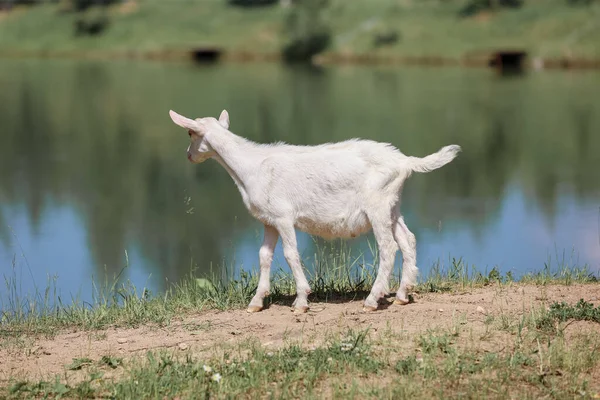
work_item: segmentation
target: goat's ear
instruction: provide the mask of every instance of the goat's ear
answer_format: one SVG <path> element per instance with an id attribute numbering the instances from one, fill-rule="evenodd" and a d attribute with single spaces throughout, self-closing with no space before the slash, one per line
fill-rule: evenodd
<path id="1" fill-rule="evenodd" d="M 189 130 L 198 131 L 199 131 L 199 126 L 197 122 L 191 119 L 185 117 L 171 110 L 170 109 L 169 114 L 173 122 L 179 126 Z"/>
<path id="2" fill-rule="evenodd" d="M 219 122 L 225 129 L 229 129 L 230 122 L 229 121 L 229 115 L 227 111 L 225 110 L 223 110 L 220 115 L 219 118 Z"/>

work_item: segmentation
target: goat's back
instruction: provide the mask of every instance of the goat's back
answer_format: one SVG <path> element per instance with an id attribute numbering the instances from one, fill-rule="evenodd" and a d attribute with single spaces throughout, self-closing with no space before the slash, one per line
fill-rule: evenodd
<path id="1" fill-rule="evenodd" d="M 255 195 L 251 195 L 255 216 L 266 223 L 270 220 L 292 216 L 297 227 L 306 232 L 324 237 L 347 237 L 356 236 L 371 228 L 365 210 L 394 203 L 404 179 L 408 176 L 410 172 L 402 171 L 401 160 L 407 158 L 391 145 L 372 141 L 360 140 L 351 140 L 338 143 L 315 146 L 282 146 L 279 150 L 274 146 L 259 168 L 258 175 L 261 182 Z"/>

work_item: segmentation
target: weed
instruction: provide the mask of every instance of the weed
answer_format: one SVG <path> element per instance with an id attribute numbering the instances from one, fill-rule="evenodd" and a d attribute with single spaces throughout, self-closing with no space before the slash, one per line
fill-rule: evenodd
<path id="1" fill-rule="evenodd" d="M 403 375 L 407 375 L 411 374 L 417 370 L 418 364 L 417 360 L 415 356 L 410 356 L 400 360 L 396 364 L 395 369 L 399 374 Z"/>
<path id="2" fill-rule="evenodd" d="M 74 358 L 72 363 L 65 367 L 69 370 L 79 370 L 83 368 L 81 367 L 87 366 L 92 364 L 93 362 L 91 359 L 87 358 Z"/>
<path id="3" fill-rule="evenodd" d="M 431 353 L 439 351 L 443 353 L 448 353 L 450 349 L 451 342 L 450 335 L 446 334 L 440 335 L 436 335 L 432 333 L 426 336 L 422 336 L 418 338 L 418 344 L 424 353 Z"/>
<path id="4" fill-rule="evenodd" d="M 538 329 L 547 330 L 555 330 L 557 322 L 565 322 L 571 320 L 582 321 L 582 320 L 600 323 L 600 306 L 596 307 L 592 304 L 581 299 L 573 306 L 564 302 L 558 303 L 556 302 L 550 305 L 548 312 L 541 315 L 535 320 L 535 324 Z"/>
<path id="5" fill-rule="evenodd" d="M 121 358 L 116 357 L 112 356 L 103 356 L 100 361 L 100 365 L 105 365 L 113 369 L 115 369 L 121 365 L 122 365 L 123 359 Z"/>

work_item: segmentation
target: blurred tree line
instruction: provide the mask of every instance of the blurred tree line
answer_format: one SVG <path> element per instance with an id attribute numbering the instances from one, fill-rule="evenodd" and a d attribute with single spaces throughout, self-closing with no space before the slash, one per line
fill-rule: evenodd
<path id="1" fill-rule="evenodd" d="M 249 8 L 282 7 L 286 9 L 282 23 L 284 35 L 280 50 L 284 59 L 293 62 L 310 61 L 314 55 L 318 54 L 330 47 L 333 42 L 333 24 L 343 2 L 332 0 L 214 0 L 221 1 L 232 7 Z M 109 29 L 111 22 L 107 7 L 117 3 L 125 3 L 132 0 L 0 0 L 5 8 L 20 4 L 31 5 L 45 3 L 54 3 L 58 5 L 61 12 L 75 13 L 74 34 L 78 36 L 98 35 Z M 525 0 L 441 0 L 436 3 L 430 1 L 428 8 L 451 4 L 455 5 L 457 17 L 468 17 L 479 13 L 507 9 L 518 9 L 526 6 Z M 376 32 L 373 38 L 373 47 L 392 45 L 401 39 L 398 27 L 387 27 L 384 32 Z M 600 0 L 559 0 L 573 6 L 587 6 Z M 182 6 L 187 2 L 173 3 L 173 7 Z M 357 2 L 362 1 L 367 4 L 369 0 L 352 0 Z M 143 4 L 144 0 L 136 0 Z M 190 3 L 199 0 L 189 0 Z M 331 6 L 334 2 L 336 7 Z"/>
<path id="2" fill-rule="evenodd" d="M 514 9 L 522 7 L 525 3 L 525 0 L 467 0 L 464 5 L 459 11 L 459 15 L 463 16 L 470 16 L 483 11 L 489 11 L 498 10 L 503 8 Z M 565 0 L 567 4 L 576 6 L 579 5 L 590 5 L 598 0 Z"/>
<path id="3" fill-rule="evenodd" d="M 108 5 L 120 2 L 129 1 L 127 0 L 0 0 L 0 4 L 6 7 L 9 7 L 15 5 L 34 5 L 46 3 L 52 3 L 59 4 L 65 8 L 63 9 L 71 9 L 77 11 L 84 10 L 92 6 L 108 6 Z"/>

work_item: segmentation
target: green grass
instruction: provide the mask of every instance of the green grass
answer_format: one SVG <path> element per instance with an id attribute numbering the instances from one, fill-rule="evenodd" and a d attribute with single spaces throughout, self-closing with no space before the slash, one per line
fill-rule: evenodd
<path id="1" fill-rule="evenodd" d="M 73 358 L 64 371 L 78 371 L 79 379 L 67 379 L 66 374 L 44 381 L 10 379 L 0 390 L 0 398 L 149 398 L 362 398 L 541 398 L 592 398 L 600 393 L 600 387 L 594 379 L 600 361 L 600 334 L 567 335 L 567 328 L 575 321 L 600 322 L 600 308 L 582 300 L 575 304 L 554 303 L 548 308 L 532 309 L 522 314 L 487 315 L 484 320 L 485 332 L 475 332 L 459 317 L 451 327 L 424 331 L 412 338 L 402 331 L 387 329 L 374 333 L 368 329 L 329 334 L 316 348 L 285 339 L 285 344 L 277 349 L 263 347 L 258 338 L 222 344 L 207 354 L 196 354 L 174 350 L 148 351 L 145 355 L 124 359 L 109 354 L 98 358 Z M 30 299 L 15 298 L 17 284 L 13 278 L 6 278 L 7 288 L 12 292 L 11 309 L 4 308 L 0 330 L 0 342 L 38 334 L 51 336 L 62 328 L 98 329 L 110 326 L 134 326 L 144 323 L 166 324 L 200 310 L 244 308 L 256 289 L 257 275 L 243 273 L 238 279 L 210 282 L 190 276 L 158 297 L 129 285 L 106 284 L 96 290 L 94 304 L 65 304 L 53 297 L 51 288 Z M 310 277 L 314 301 L 333 301 L 365 298 L 374 279 L 374 267 L 349 256 L 345 250 L 327 257 L 320 257 Z M 436 264 L 427 278 L 417 286 L 416 292 L 451 292 L 491 285 L 500 287 L 516 284 L 512 275 L 502 275 L 497 268 L 482 273 L 460 259 L 452 259 L 448 266 Z M 564 260 L 556 268 L 547 263 L 543 272 L 526 276 L 525 282 L 537 285 L 587 283 L 598 282 L 586 269 L 565 265 Z M 275 275 L 269 303 L 291 304 L 295 291 L 292 277 L 280 272 Z M 201 323 L 193 327 L 211 335 L 211 324 Z"/>
<path id="2" fill-rule="evenodd" d="M 432 398 L 598 398 L 600 387 L 593 377 L 600 364 L 600 336 L 596 334 L 565 337 L 560 329 L 549 332 L 540 323 L 550 317 L 560 323 L 574 319 L 586 319 L 575 310 L 590 307 L 586 302 L 581 305 L 560 307 L 572 310 L 567 318 L 550 310 L 522 319 L 524 327 L 519 334 L 505 336 L 503 346 L 493 346 L 494 350 L 486 350 L 487 338 L 475 338 L 466 329 L 428 331 L 412 339 L 392 332 L 374 336 L 369 330 L 353 331 L 329 337 L 322 346 L 309 348 L 291 341 L 278 350 L 265 349 L 257 339 L 231 345 L 224 345 L 208 356 L 181 355 L 166 351 L 149 351 L 142 357 L 112 364 L 104 360 L 75 359 L 73 365 L 86 371 L 86 378 L 77 383 L 67 384 L 58 377 L 52 381 L 14 381 L 0 392 L 5 398 L 47 397 L 67 397 L 72 398 L 101 397 L 125 399 L 204 398 L 403 398 L 407 397 Z M 104 379 L 104 373 L 109 370 L 120 372 L 115 377 Z M 494 333 L 503 331 L 499 325 L 494 328 Z M 414 343 L 408 350 L 405 342 Z"/>
<path id="3" fill-rule="evenodd" d="M 333 34 L 332 44 L 329 51 L 340 54 L 357 54 L 387 57 L 437 57 L 457 59 L 477 51 L 498 48 L 523 48 L 533 57 L 552 58 L 572 57 L 573 58 L 600 58 L 600 6 L 598 2 L 588 7 L 569 6 L 566 0 L 531 0 L 517 10 L 504 10 L 482 16 L 459 18 L 458 13 L 465 3 L 463 0 L 404 2 L 389 0 L 355 1 L 333 0 L 325 15 Z M 59 11 L 61 6 L 53 4 L 19 9 L 0 17 L 0 52 L 6 54 L 49 54 L 53 53 L 123 55 L 133 56 L 154 53 L 164 55 L 202 45 L 218 46 L 229 52 L 246 52 L 264 54 L 278 54 L 286 40 L 284 23 L 288 10 L 278 6 L 249 9 L 228 6 L 224 0 L 199 0 L 173 3 L 154 0 L 138 0 L 139 7 L 132 12 L 123 12 L 119 5 L 108 9 L 110 24 L 105 33 L 96 37 L 75 37 L 74 30 L 76 15 Z M 399 39 L 396 43 L 381 47 L 374 46 L 374 37 L 381 32 L 397 32 Z"/>
<path id="4" fill-rule="evenodd" d="M 49 279 L 46 288 L 26 297 L 19 296 L 17 274 L 4 278 L 8 302 L 0 305 L 0 337 L 11 338 L 18 337 L 24 333 L 50 335 L 65 327 L 92 330 L 113 326 L 136 326 L 147 323 L 167 325 L 187 314 L 213 309 L 225 310 L 245 308 L 254 294 L 258 281 L 258 272 L 242 272 L 239 277 L 209 280 L 196 278 L 193 273 L 170 287 L 165 293 L 153 295 L 145 288 L 139 289 L 129 282 L 117 284 L 117 280 L 94 287 L 93 301 L 89 303 L 73 299 L 66 301 L 56 293 L 56 279 Z M 364 262 L 364 258 L 350 256 L 350 252 L 342 250 L 329 256 L 317 254 L 315 267 L 307 272 L 312 291 L 309 300 L 314 302 L 365 300 L 376 277 L 376 267 Z M 422 280 L 414 290 L 418 293 L 433 293 L 453 291 L 496 284 L 500 285 L 509 284 L 516 281 L 510 272 L 503 276 L 495 266 L 488 272 L 482 272 L 460 259 L 452 259 L 447 267 L 439 262 L 431 268 L 427 278 Z M 548 262 L 541 273 L 525 275 L 521 282 L 538 285 L 585 283 L 598 282 L 597 277 L 584 267 L 565 265 L 564 261 L 555 268 Z M 272 275 L 270 295 L 264 300 L 266 304 L 291 304 L 295 296 L 295 284 L 292 276 L 280 270 Z M 399 286 L 398 276 L 393 276 L 389 287 L 395 288 Z"/>

